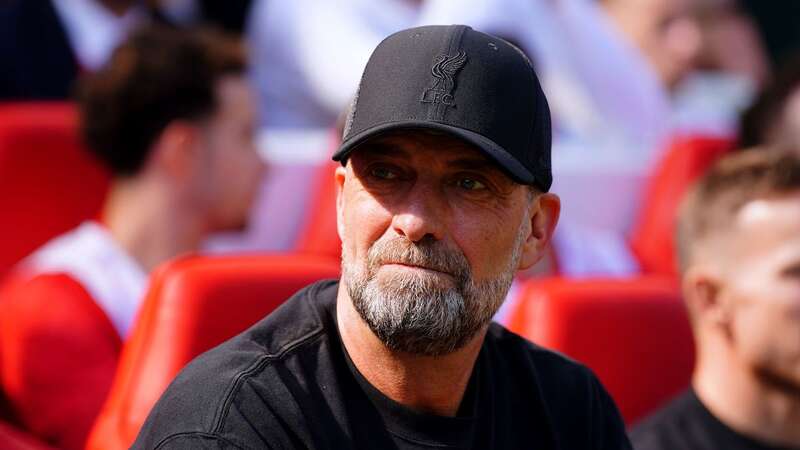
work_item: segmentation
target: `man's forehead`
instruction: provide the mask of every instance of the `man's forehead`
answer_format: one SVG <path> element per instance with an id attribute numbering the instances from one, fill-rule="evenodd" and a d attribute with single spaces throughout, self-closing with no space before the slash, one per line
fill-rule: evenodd
<path id="1" fill-rule="evenodd" d="M 500 166 L 474 145 L 454 136 L 448 134 L 421 130 L 411 130 L 404 132 L 396 132 L 375 137 L 357 148 L 353 153 L 363 156 L 378 155 L 409 159 L 418 156 L 437 159 L 452 165 L 501 171 Z"/>
<path id="2" fill-rule="evenodd" d="M 800 227 L 800 191 L 789 194 L 779 195 L 753 200 L 742 206 L 736 216 L 736 220 L 737 224 L 744 228 L 755 227 L 759 228 L 773 224 L 781 224 L 785 226 L 796 226 Z"/>
<path id="3" fill-rule="evenodd" d="M 754 200 L 744 205 L 735 216 L 734 236 L 744 250 L 753 253 L 769 253 L 800 247 L 800 192 L 791 194 Z"/>

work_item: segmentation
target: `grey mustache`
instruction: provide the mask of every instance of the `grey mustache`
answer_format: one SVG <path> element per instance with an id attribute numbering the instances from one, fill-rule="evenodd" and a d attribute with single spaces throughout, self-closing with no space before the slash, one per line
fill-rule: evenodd
<path id="1" fill-rule="evenodd" d="M 461 279 L 469 278 L 470 268 L 465 256 L 459 251 L 448 248 L 439 241 L 425 240 L 415 243 L 399 238 L 375 242 L 368 252 L 368 265 L 373 269 L 385 264 L 397 263 L 412 266 L 416 266 L 449 274 Z"/>

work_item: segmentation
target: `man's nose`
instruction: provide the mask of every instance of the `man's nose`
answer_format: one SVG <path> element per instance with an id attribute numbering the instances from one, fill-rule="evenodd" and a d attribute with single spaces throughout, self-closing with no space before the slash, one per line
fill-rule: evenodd
<path id="1" fill-rule="evenodd" d="M 414 242 L 418 242 L 428 236 L 433 239 L 440 240 L 444 238 L 446 225 L 447 203 L 444 199 L 441 191 L 430 186 L 415 185 L 398 207 L 392 218 L 392 227 L 396 233 Z"/>

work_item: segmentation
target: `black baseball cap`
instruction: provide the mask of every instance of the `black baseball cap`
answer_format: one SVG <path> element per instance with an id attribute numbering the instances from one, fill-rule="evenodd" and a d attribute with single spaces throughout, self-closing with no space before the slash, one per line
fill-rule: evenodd
<path id="1" fill-rule="evenodd" d="M 466 25 L 413 27 L 393 34 L 380 43 L 370 57 L 348 115 L 341 146 L 332 158 L 336 161 L 344 161 L 355 148 L 372 138 L 390 131 L 421 129 L 441 131 L 458 137 L 478 147 L 519 183 L 533 185 L 546 192 L 552 184 L 551 160 L 551 127 L 549 107 L 531 62 L 520 49 L 500 38 L 476 31 Z"/>

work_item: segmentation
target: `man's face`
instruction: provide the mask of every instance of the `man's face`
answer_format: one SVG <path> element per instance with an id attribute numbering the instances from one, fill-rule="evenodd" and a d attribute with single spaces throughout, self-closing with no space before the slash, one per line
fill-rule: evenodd
<path id="1" fill-rule="evenodd" d="M 729 241 L 731 246 L 730 263 L 725 273 L 721 295 L 729 297 L 723 301 L 730 304 L 730 330 L 732 345 L 743 363 L 766 381 L 800 389 L 800 192 L 793 194 L 749 203 L 738 214 L 733 232 Z"/>
<path id="2" fill-rule="evenodd" d="M 340 194 L 337 206 L 339 230 L 343 245 L 343 279 L 355 308 L 377 336 L 392 350 L 424 355 L 443 355 L 462 347 L 487 325 L 505 297 L 531 232 L 531 215 L 536 202 L 528 187 L 517 184 L 475 148 L 452 137 L 419 132 L 405 132 L 374 139 L 353 152 L 346 167 L 337 172 Z"/>
<path id="3" fill-rule="evenodd" d="M 217 108 L 213 115 L 201 125 L 200 142 L 201 165 L 197 182 L 197 189 L 203 192 L 202 198 L 209 215 L 210 229 L 215 230 L 241 229 L 246 226 L 250 210 L 256 196 L 265 167 L 254 145 L 255 109 L 252 91 L 243 77 L 230 76 L 220 80 L 217 85 Z"/>
<path id="4" fill-rule="evenodd" d="M 701 46 L 701 36 L 698 23 L 693 14 L 698 0 L 605 0 L 604 6 L 618 28 L 633 44 L 639 48 L 667 87 L 672 88 L 692 69 Z"/>

